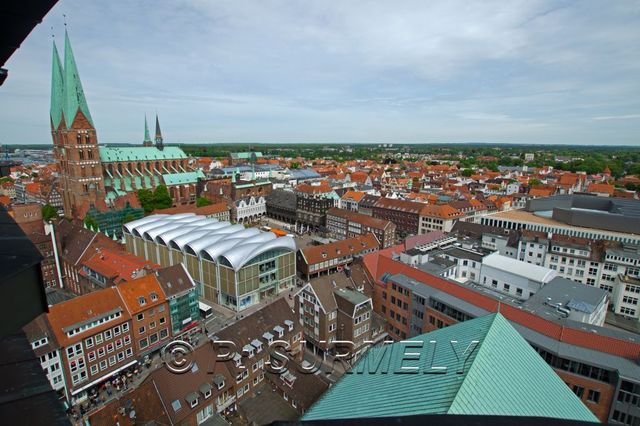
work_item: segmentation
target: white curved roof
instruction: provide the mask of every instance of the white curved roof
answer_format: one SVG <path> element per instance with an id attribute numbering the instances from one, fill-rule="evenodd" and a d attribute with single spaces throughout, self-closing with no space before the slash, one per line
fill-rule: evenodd
<path id="1" fill-rule="evenodd" d="M 186 226 L 183 224 L 177 223 L 173 221 L 151 229 L 143 233 L 142 236 L 143 238 L 154 241 L 157 236 L 161 234 L 175 229 L 180 228 Z"/>
<path id="2" fill-rule="evenodd" d="M 155 242 L 168 246 L 170 241 L 174 240 L 173 239 L 182 235 L 187 234 L 197 229 L 197 227 L 190 224 L 186 226 L 182 226 L 178 228 L 167 231 L 160 234 L 155 238 Z"/>
<path id="3" fill-rule="evenodd" d="M 244 225 L 232 225 L 212 231 L 211 232 L 196 240 L 192 241 L 185 245 L 184 250 L 189 249 L 194 253 L 200 256 L 200 251 L 211 244 L 212 239 L 213 241 L 213 236 L 219 235 L 224 236 L 238 232 L 244 230 Z"/>
<path id="4" fill-rule="evenodd" d="M 162 219 L 151 222 L 132 228 L 132 234 L 137 236 L 142 237 L 144 233 L 155 228 L 161 227 L 168 224 L 174 222 L 170 220 L 160 220 Z"/>
<path id="5" fill-rule="evenodd" d="M 168 223 L 185 218 L 191 216 L 196 216 L 192 214 L 188 216 L 180 215 L 166 215 L 155 215 L 149 216 L 138 221 L 130 222 L 127 227 L 130 232 L 135 235 L 140 236 L 145 232 L 150 229 L 154 228 L 159 225 Z"/>
<path id="6" fill-rule="evenodd" d="M 257 243 L 242 245 L 221 256 L 225 257 L 236 271 L 240 269 L 252 259 L 261 254 L 274 249 L 283 249 L 292 251 L 296 251 L 295 241 L 290 237 L 285 236 L 271 240 L 265 243 L 257 242 Z"/>
<path id="7" fill-rule="evenodd" d="M 127 230 L 135 235 L 142 235 L 153 240 L 158 244 L 164 244 L 171 247 L 178 248 L 184 252 L 188 251 L 200 257 L 205 253 L 216 262 L 223 256 L 236 271 L 257 256 L 267 251 L 278 248 L 288 250 L 295 251 L 295 243 L 291 237 L 285 237 L 277 238 L 272 232 L 263 232 L 256 228 L 245 229 L 241 224 L 233 225 L 228 222 L 223 222 L 190 213 L 175 215 L 153 215 L 124 225 Z"/>
<path id="8" fill-rule="evenodd" d="M 208 230 L 194 230 L 189 233 L 173 238 L 169 243 L 169 245 L 174 245 L 178 246 L 181 251 L 185 251 L 185 245 L 189 243 L 197 240 L 206 235 L 212 232 Z"/>
<path id="9" fill-rule="evenodd" d="M 224 247 L 225 250 L 227 250 L 234 246 L 251 237 L 257 236 L 261 233 L 258 229 L 254 228 L 247 229 L 243 229 L 242 231 L 226 235 L 225 237 L 213 242 L 200 250 L 207 253 L 214 261 L 218 255 L 217 253 Z M 229 245 L 229 241 L 235 242 L 231 245 Z"/>
<path id="10" fill-rule="evenodd" d="M 131 233 L 132 228 L 143 225 L 147 223 L 153 222 L 160 219 L 161 218 L 165 218 L 170 215 L 163 214 L 159 214 L 157 215 L 149 216 L 129 222 L 123 225 L 123 226 L 127 232 Z"/>

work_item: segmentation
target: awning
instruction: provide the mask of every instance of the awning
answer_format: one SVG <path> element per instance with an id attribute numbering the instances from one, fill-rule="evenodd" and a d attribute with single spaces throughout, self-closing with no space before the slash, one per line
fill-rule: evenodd
<path id="1" fill-rule="evenodd" d="M 122 370 L 127 368 L 137 363 L 137 359 L 125 365 L 120 367 L 109 374 L 102 377 L 76 390 L 71 392 L 71 395 L 75 395 L 89 388 L 90 387 L 102 382 L 106 380 Z"/>

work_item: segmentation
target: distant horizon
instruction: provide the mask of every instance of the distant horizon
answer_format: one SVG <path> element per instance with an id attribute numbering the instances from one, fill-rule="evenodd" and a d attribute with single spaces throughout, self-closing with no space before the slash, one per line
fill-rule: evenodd
<path id="1" fill-rule="evenodd" d="M 0 144 L 45 144 L 50 134 L 49 112 L 51 87 L 52 35 L 64 56 L 64 30 L 68 31 L 83 89 L 100 140 L 107 144 L 143 141 L 145 114 L 151 122 L 157 112 L 165 141 L 176 144 L 299 143 L 347 144 L 374 143 L 464 144 L 476 139 L 488 144 L 599 146 L 640 146 L 640 14 L 636 2 L 623 0 L 603 5 L 596 1 L 567 2 L 546 0 L 505 2 L 495 0 L 474 3 L 452 0 L 417 2 L 410 0 L 335 3 L 221 1 L 146 2 L 60 0 L 6 63 L 9 74 L 0 91 Z"/>
<path id="2" fill-rule="evenodd" d="M 508 147 L 512 148 L 519 147 L 564 147 L 576 149 L 583 147 L 587 149 L 596 148 L 633 148 L 640 149 L 640 145 L 623 144 L 617 145 L 609 144 L 597 145 L 599 144 L 579 145 L 564 143 L 546 143 L 542 142 L 538 143 L 502 142 L 351 142 L 347 141 L 343 142 L 169 142 L 165 141 L 164 146 L 189 145 L 212 146 L 219 145 L 256 145 L 256 149 L 261 145 L 320 145 L 343 146 L 344 144 L 367 145 L 432 145 L 436 146 L 457 145 Z M 18 147 L 23 146 L 50 146 L 53 148 L 53 143 L 3 143 L 2 146 Z M 142 146 L 142 142 L 138 143 L 122 142 L 99 142 L 100 146 L 126 145 L 129 146 Z"/>

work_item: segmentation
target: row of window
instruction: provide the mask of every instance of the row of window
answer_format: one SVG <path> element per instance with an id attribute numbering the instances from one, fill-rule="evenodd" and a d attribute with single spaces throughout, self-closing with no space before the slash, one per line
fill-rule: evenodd
<path id="1" fill-rule="evenodd" d="M 119 325 L 104 331 L 105 332 L 95 334 L 94 336 L 86 338 L 84 342 L 87 349 L 100 344 L 107 341 L 112 339 L 113 337 L 118 336 L 122 333 L 127 333 L 129 330 L 129 323 L 124 323 L 121 325 Z"/>
<path id="2" fill-rule="evenodd" d="M 89 329 L 94 328 L 100 325 L 113 320 L 114 319 L 121 317 L 121 312 L 117 312 L 101 318 L 84 325 L 76 328 L 67 332 L 67 336 L 70 337 L 85 331 Z"/>
<path id="3" fill-rule="evenodd" d="M 90 370 L 92 376 L 98 375 L 99 372 L 106 370 L 108 366 L 112 366 L 119 362 L 122 362 L 125 358 L 129 358 L 133 356 L 133 352 L 132 348 L 127 348 L 127 349 L 109 357 L 108 359 L 102 360 L 99 364 L 95 364 L 91 365 Z"/>
<path id="4" fill-rule="evenodd" d="M 168 329 L 162 329 L 159 333 L 155 333 L 151 335 L 147 338 L 140 339 L 139 342 L 139 346 L 141 350 L 156 343 L 160 340 L 164 339 L 168 337 Z"/>
<path id="5" fill-rule="evenodd" d="M 107 353 L 111 353 L 115 350 L 121 349 L 124 346 L 131 344 L 131 339 L 129 335 L 125 335 L 123 338 L 119 339 L 114 342 L 109 343 L 105 346 L 99 348 L 95 351 L 88 352 L 87 356 L 89 361 L 92 362 L 99 358 L 104 357 Z"/>

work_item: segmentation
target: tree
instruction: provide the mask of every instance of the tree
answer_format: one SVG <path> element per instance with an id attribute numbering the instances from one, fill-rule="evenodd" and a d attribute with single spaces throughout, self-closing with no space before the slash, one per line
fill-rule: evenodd
<path id="1" fill-rule="evenodd" d="M 543 184 L 542 183 L 539 179 L 535 178 L 533 178 L 528 181 L 528 184 L 530 187 L 535 186 Z"/>
<path id="2" fill-rule="evenodd" d="M 130 222 L 135 220 L 135 216 L 131 213 L 128 213 L 124 216 L 123 220 L 123 224 L 126 223 Z"/>
<path id="3" fill-rule="evenodd" d="M 173 201 L 170 195 L 166 186 L 164 185 L 160 185 L 155 188 L 153 195 L 154 207 L 156 209 L 162 209 L 172 207 Z"/>
<path id="4" fill-rule="evenodd" d="M 84 222 L 87 227 L 88 228 L 97 231 L 99 228 L 99 226 L 96 220 L 91 216 L 86 216 L 84 220 Z"/>
<path id="5" fill-rule="evenodd" d="M 58 217 L 58 213 L 56 208 L 49 204 L 45 204 L 42 208 L 42 216 L 44 221 L 49 222 L 53 219 Z"/>
<path id="6" fill-rule="evenodd" d="M 207 206 L 213 204 L 212 201 L 207 198 L 203 197 L 198 197 L 196 202 L 196 206 L 198 207 L 202 207 Z"/>
<path id="7" fill-rule="evenodd" d="M 154 199 L 153 194 L 150 190 L 146 189 L 139 189 L 137 193 L 140 202 L 144 210 L 145 214 L 151 213 L 154 209 Z"/>
<path id="8" fill-rule="evenodd" d="M 466 168 L 461 171 L 461 175 L 464 177 L 468 177 L 472 176 L 473 172 L 473 170 L 468 168 Z"/>

